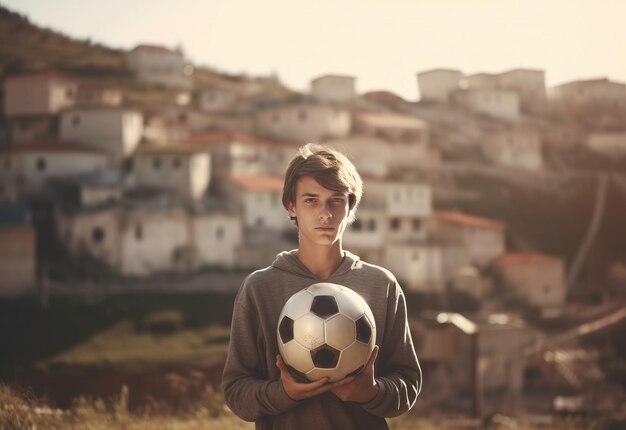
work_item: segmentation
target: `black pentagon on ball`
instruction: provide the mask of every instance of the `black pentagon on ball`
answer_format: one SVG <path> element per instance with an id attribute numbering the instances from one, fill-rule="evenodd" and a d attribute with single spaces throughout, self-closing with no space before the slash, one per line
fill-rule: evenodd
<path id="1" fill-rule="evenodd" d="M 332 368 L 336 367 L 340 356 L 340 352 L 334 348 L 330 346 L 325 344 L 311 351 L 312 360 L 316 368 Z"/>
<path id="2" fill-rule="evenodd" d="M 294 339 L 294 322 L 290 317 L 284 316 L 279 325 L 279 333 L 283 344 L 285 344 Z"/>
<path id="3" fill-rule="evenodd" d="M 357 340 L 363 343 L 369 343 L 372 335 L 372 332 L 370 324 L 366 316 L 364 315 L 356 321 L 356 330 Z"/>
<path id="4" fill-rule="evenodd" d="M 337 303 L 334 297 L 325 295 L 314 296 L 310 311 L 321 318 L 326 318 L 339 312 Z"/>

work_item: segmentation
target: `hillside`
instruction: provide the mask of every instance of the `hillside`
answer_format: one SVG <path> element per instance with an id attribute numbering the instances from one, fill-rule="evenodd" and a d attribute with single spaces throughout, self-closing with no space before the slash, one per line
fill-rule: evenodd
<path id="1" fill-rule="evenodd" d="M 137 82 L 123 67 L 124 51 L 110 48 L 89 39 L 81 40 L 74 39 L 54 30 L 41 28 L 30 22 L 27 17 L 11 11 L 0 4 L 0 49 L 0 77 L 25 70 L 46 69 L 60 70 L 70 75 L 86 80 L 97 80 L 99 84 L 110 85 L 124 90 L 127 101 L 140 103 L 170 100 L 172 91 L 153 85 Z M 217 71 L 207 66 L 195 66 L 194 83 L 195 88 L 217 87 L 230 89 L 246 86 L 257 96 L 274 97 L 288 95 L 293 92 L 281 84 L 277 79 L 270 77 L 252 77 L 244 75 L 235 75 Z"/>

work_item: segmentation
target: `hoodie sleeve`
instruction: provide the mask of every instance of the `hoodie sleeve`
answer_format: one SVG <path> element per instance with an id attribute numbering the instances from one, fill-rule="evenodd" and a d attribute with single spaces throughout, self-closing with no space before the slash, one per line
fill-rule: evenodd
<path id="1" fill-rule="evenodd" d="M 225 365 L 222 382 L 222 386 L 226 403 L 235 414 L 247 421 L 255 421 L 267 415 L 276 415 L 287 411 L 300 403 L 293 400 L 286 394 L 280 379 L 270 379 L 263 376 L 268 372 L 261 370 L 266 368 L 263 342 L 257 313 L 252 306 L 244 306 L 245 294 L 239 293 L 234 306 L 228 355 Z"/>
<path id="2" fill-rule="evenodd" d="M 388 295 L 386 327 L 375 369 L 376 380 L 379 385 L 379 390 L 375 398 L 361 406 L 371 414 L 382 417 L 395 417 L 408 411 L 414 404 L 421 389 L 422 379 L 421 369 L 415 351 L 408 323 L 405 297 L 398 283 L 394 280 Z"/>

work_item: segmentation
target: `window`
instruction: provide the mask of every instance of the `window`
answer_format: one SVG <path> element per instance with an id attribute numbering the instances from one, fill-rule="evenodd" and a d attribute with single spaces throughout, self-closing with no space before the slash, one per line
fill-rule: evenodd
<path id="1" fill-rule="evenodd" d="M 372 219 L 368 221 L 368 228 L 371 232 L 372 231 L 376 230 L 376 220 Z"/>
<path id="2" fill-rule="evenodd" d="M 36 165 L 36 169 L 41 172 L 45 170 L 47 166 L 46 160 L 42 158 L 41 158 L 37 160 Z"/>
<path id="3" fill-rule="evenodd" d="M 421 220 L 418 218 L 414 218 L 412 221 L 412 227 L 414 231 L 416 231 L 420 230 L 421 226 Z"/>
<path id="4" fill-rule="evenodd" d="M 95 227 L 92 231 L 92 241 L 95 243 L 102 243 L 105 237 L 105 233 L 103 229 L 100 227 Z"/>
<path id="5" fill-rule="evenodd" d="M 218 226 L 216 229 L 216 238 L 219 242 L 220 241 L 224 238 L 224 229 L 222 226 Z"/>
<path id="6" fill-rule="evenodd" d="M 399 230 L 400 226 L 400 219 L 398 218 L 392 218 L 390 221 L 390 228 L 395 231 Z"/>
<path id="7" fill-rule="evenodd" d="M 161 159 L 157 157 L 156 156 L 153 160 L 153 167 L 155 170 L 159 170 L 161 166 Z"/>
<path id="8" fill-rule="evenodd" d="M 76 115 L 75 114 L 72 118 L 72 125 L 75 126 L 75 127 L 80 125 L 81 121 L 81 120 L 80 116 Z"/>
<path id="9" fill-rule="evenodd" d="M 181 159 L 177 157 L 178 158 L 174 158 L 172 162 L 172 167 L 175 169 L 179 169 L 182 164 Z"/>
<path id="10" fill-rule="evenodd" d="M 358 231 L 362 230 L 363 226 L 361 221 L 358 219 L 356 219 L 352 224 L 352 228 L 354 231 Z"/>
<path id="11" fill-rule="evenodd" d="M 256 226 L 259 227 L 263 227 L 265 223 L 264 224 L 264 219 L 260 217 L 257 217 L 255 221 Z"/>
<path id="12" fill-rule="evenodd" d="M 135 238 L 139 241 L 141 241 L 143 238 L 143 229 L 141 224 L 137 224 L 135 227 Z"/>

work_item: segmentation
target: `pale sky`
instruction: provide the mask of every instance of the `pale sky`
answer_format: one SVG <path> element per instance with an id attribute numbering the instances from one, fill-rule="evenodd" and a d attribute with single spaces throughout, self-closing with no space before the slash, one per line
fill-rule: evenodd
<path id="1" fill-rule="evenodd" d="M 573 80 L 603 77 L 626 83 L 626 1 L 616 0 L 180 0 L 173 1 L 149 0 L 0 0 L 1 4 L 14 11 L 27 15 L 32 22 L 78 38 L 88 38 L 115 48 L 130 49 L 140 43 L 151 43 L 174 47 L 180 44 L 193 64 L 208 65 L 230 73 L 246 72 L 251 75 L 267 75 L 275 71 L 283 82 L 293 89 L 307 91 L 312 78 L 328 73 L 345 74 L 357 77 L 357 91 L 390 90 L 410 100 L 418 99 L 416 77 L 417 72 L 439 67 L 459 69 L 467 74 L 482 72 L 499 72 L 518 67 L 537 68 L 546 70 L 546 84 L 551 86 Z"/>

